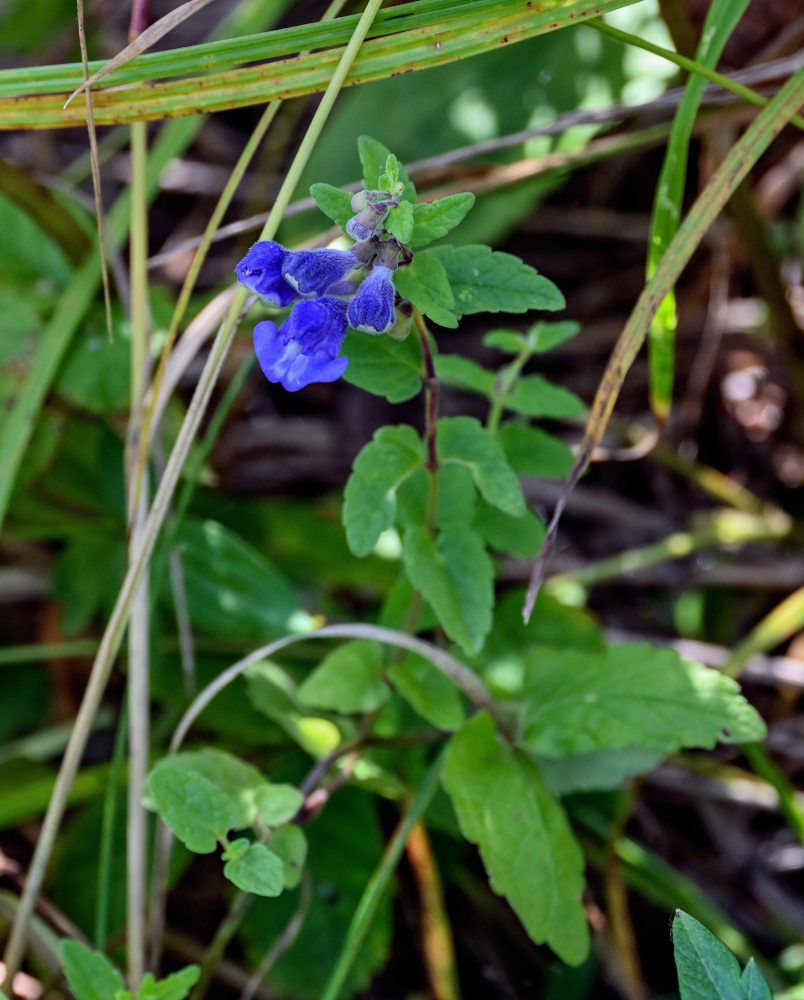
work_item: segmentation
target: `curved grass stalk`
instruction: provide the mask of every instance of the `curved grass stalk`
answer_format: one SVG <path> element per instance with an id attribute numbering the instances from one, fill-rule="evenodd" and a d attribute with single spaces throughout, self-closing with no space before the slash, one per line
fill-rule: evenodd
<path id="1" fill-rule="evenodd" d="M 147 568 L 181 471 L 210 397 L 234 333 L 236 322 L 247 296 L 243 288 L 235 297 L 211 350 L 144 526 L 138 552 L 130 564 L 95 658 L 87 686 L 50 800 L 6 948 L 6 982 L 12 982 L 22 958 L 27 931 L 72 785 L 98 708 L 128 621 L 134 596 Z M 306 164 L 382 0 L 369 0 L 306 133 L 278 195 L 262 234 L 265 239 L 274 234 Z"/>
<path id="2" fill-rule="evenodd" d="M 441 9 L 421 25 L 378 37 L 367 42 L 343 83 L 346 87 L 385 78 L 400 72 L 425 69 L 488 51 L 493 46 L 510 44 L 573 24 L 626 5 L 636 0 L 600 0 L 591 6 L 583 0 L 546 0 L 528 5 L 524 0 L 499 0 L 495 3 L 469 3 L 446 17 Z M 92 91 L 94 112 L 97 125 L 163 118 L 235 108 L 323 91 L 342 54 L 338 48 L 301 54 L 295 45 L 293 53 L 269 62 L 160 82 L 134 83 L 128 86 L 111 86 Z M 64 108 L 65 93 L 61 92 L 0 99 L 0 128 L 54 128 L 84 125 L 85 111 L 78 103 Z M 264 52 L 251 55 L 255 59 L 264 59 Z M 81 82 L 72 78 L 70 91 Z M 113 73 L 110 82 L 118 80 Z"/>
<path id="3" fill-rule="evenodd" d="M 626 375 L 645 339 L 651 320 L 667 292 L 675 283 L 705 234 L 730 197 L 771 142 L 804 102 L 804 67 L 787 81 L 732 148 L 692 207 L 668 247 L 654 275 L 646 284 L 616 344 L 602 377 L 578 453 L 556 506 L 545 537 L 542 550 L 533 567 L 523 610 L 523 619 L 528 622 L 545 573 L 560 520 L 569 496 L 589 463 L 604 434 Z"/>

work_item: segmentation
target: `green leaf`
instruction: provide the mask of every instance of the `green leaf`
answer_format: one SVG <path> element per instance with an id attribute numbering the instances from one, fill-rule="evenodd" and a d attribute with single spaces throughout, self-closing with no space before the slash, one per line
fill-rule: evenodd
<path id="1" fill-rule="evenodd" d="M 538 763 L 548 787 L 557 795 L 562 796 L 577 792 L 616 789 L 629 777 L 653 770 L 666 756 L 664 752 L 636 747 L 627 747 L 620 749 L 602 749 L 586 754 L 580 754 L 559 758 L 539 757 Z"/>
<path id="2" fill-rule="evenodd" d="M 579 965 L 588 953 L 589 937 L 581 897 L 584 884 L 584 859 L 559 802 L 549 792 L 536 765 L 521 753 L 517 753 L 500 739 L 490 718 L 484 711 L 469 721 L 450 740 L 442 781 L 452 800 L 464 835 L 478 846 L 493 889 L 507 898 L 531 938 L 538 943 L 546 942 L 567 964 Z"/>
<path id="3" fill-rule="evenodd" d="M 471 469 L 465 465 L 447 462 L 440 465 L 437 474 L 435 521 L 436 526 L 441 529 L 453 524 L 469 525 L 475 515 L 478 499 Z M 421 512 L 422 516 L 414 521 L 408 520 L 406 524 L 414 523 L 423 524 L 427 521 L 427 495 Z"/>
<path id="4" fill-rule="evenodd" d="M 761 971 L 753 958 L 750 958 L 743 970 L 741 979 L 745 1000 L 773 1000 L 773 996 L 769 987 Z"/>
<path id="5" fill-rule="evenodd" d="M 439 621 L 449 636 L 468 652 L 478 652 L 491 626 L 491 611 L 493 600 L 493 565 L 479 536 L 469 528 L 456 525 L 445 528 L 434 543 L 424 527 L 412 526 L 406 530 L 403 541 L 403 559 L 410 580 L 432 607 Z"/>
<path id="6" fill-rule="evenodd" d="M 147 790 L 152 798 L 161 817 L 177 838 L 183 842 L 191 851 L 202 854 L 214 852 L 217 845 L 236 824 L 238 817 L 238 810 L 234 802 L 211 781 L 200 774 L 189 771 L 182 771 L 161 762 L 150 773 L 147 783 Z"/>
<path id="7" fill-rule="evenodd" d="M 528 346 L 526 339 L 522 334 L 512 330 L 504 329 L 498 329 L 487 332 L 482 338 L 482 342 L 485 346 L 498 349 L 515 355 L 524 353 Z"/>
<path id="8" fill-rule="evenodd" d="M 373 440 L 362 449 L 355 460 L 352 473 L 346 485 L 343 512 L 343 519 L 349 547 L 355 555 L 366 556 L 372 551 L 381 533 L 393 524 L 396 510 L 396 492 L 401 484 L 424 460 L 422 442 L 414 429 L 406 425 L 383 427 L 375 433 Z"/>
<path id="9" fill-rule="evenodd" d="M 257 812 L 257 819 L 266 826 L 277 827 L 291 820 L 297 813 L 303 804 L 304 798 L 300 791 L 292 785 L 283 783 L 265 783 L 256 791 L 254 799 Z"/>
<path id="10" fill-rule="evenodd" d="M 154 977 L 151 973 L 146 973 L 136 994 L 135 1000 L 184 1000 L 200 976 L 200 967 L 195 965 L 190 965 L 158 981 Z"/>
<path id="11" fill-rule="evenodd" d="M 385 219 L 383 225 L 387 232 L 394 236 L 404 245 L 409 245 L 411 235 L 413 231 L 414 217 L 414 206 L 408 201 L 401 201 L 398 206 L 391 209 Z"/>
<path id="12" fill-rule="evenodd" d="M 568 320 L 556 322 L 540 321 L 533 325 L 528 332 L 526 340 L 528 346 L 533 352 L 540 353 L 546 352 L 576 335 L 580 329 L 580 324 L 575 321 Z"/>
<path id="13" fill-rule="evenodd" d="M 475 197 L 472 193 L 465 192 L 446 196 L 429 203 L 419 203 L 413 207 L 412 222 L 412 232 L 406 244 L 411 247 L 422 246 L 442 237 L 459 224 L 474 205 Z"/>
<path id="14" fill-rule="evenodd" d="M 361 135 L 357 139 L 358 152 L 363 172 L 364 185 L 366 189 L 371 190 L 382 189 L 382 180 L 390 152 L 381 142 L 369 136 Z M 416 193 L 415 188 L 409 179 L 404 167 L 401 163 L 397 163 L 399 180 L 403 182 L 404 186 L 402 197 L 406 200 L 416 202 Z"/>
<path id="15" fill-rule="evenodd" d="M 457 327 L 457 320 L 452 311 L 454 302 L 453 293 L 444 268 L 441 262 L 430 249 L 415 254 L 410 264 L 398 268 L 394 273 L 394 284 L 397 291 L 437 324 L 450 328 Z"/>
<path id="16" fill-rule="evenodd" d="M 416 654 L 410 653 L 400 662 L 389 667 L 388 675 L 397 690 L 416 712 L 432 725 L 439 729 L 451 731 L 461 727 L 465 718 L 465 711 L 461 695 L 455 686 L 445 675 L 426 659 Z"/>
<path id="17" fill-rule="evenodd" d="M 750 742 L 763 739 L 766 727 L 755 710 L 743 698 L 735 681 L 698 663 L 681 659 L 676 652 L 644 643 L 612 646 L 599 654 L 546 647 L 529 654 L 526 664 L 525 694 L 527 699 L 523 722 L 523 742 L 536 752 L 551 757 L 585 753 L 601 748 L 641 747 L 671 753 L 683 747 L 697 746 L 711 748 L 718 742 Z"/>
<path id="18" fill-rule="evenodd" d="M 418 338 L 411 336 L 400 342 L 388 336 L 374 336 L 350 330 L 343 343 L 342 352 L 350 360 L 343 377 L 346 381 L 368 392 L 385 397 L 392 403 L 402 402 L 416 395 L 421 387 L 421 356 Z"/>
<path id="19" fill-rule="evenodd" d="M 437 355 L 434 360 L 435 371 L 439 379 L 446 384 L 476 392 L 490 397 L 494 395 L 495 374 L 487 370 L 474 360 L 458 355 Z"/>
<path id="20" fill-rule="evenodd" d="M 262 843 L 251 843 L 243 853 L 225 863 L 223 871 L 226 878 L 243 891 L 266 897 L 275 897 L 281 894 L 285 886 L 285 865 L 280 857 Z"/>
<path id="21" fill-rule="evenodd" d="M 675 962 L 677 967 L 681 1000 L 745 1000 L 739 965 L 736 959 L 721 941 L 699 922 L 683 911 L 677 910 L 673 921 L 672 930 Z"/>
<path id="22" fill-rule="evenodd" d="M 352 195 L 348 192 L 327 183 L 314 183 L 310 188 L 310 194 L 318 206 L 325 215 L 342 228 L 356 214 L 351 207 Z"/>
<path id="23" fill-rule="evenodd" d="M 288 824 L 276 830 L 272 836 L 270 846 L 272 851 L 281 858 L 284 866 L 284 885 L 286 889 L 292 889 L 298 886 L 301 880 L 307 853 L 307 840 L 303 831 L 299 826 Z"/>
<path id="24" fill-rule="evenodd" d="M 59 948 L 65 975 L 71 991 L 77 1000 L 110 1000 L 125 986 L 121 975 L 103 954 L 92 950 L 81 942 L 67 939 L 61 941 Z"/>
<path id="25" fill-rule="evenodd" d="M 460 416 L 440 418 L 437 425 L 437 450 L 440 461 L 444 463 L 455 462 L 465 465 L 471 470 L 477 488 L 488 503 L 515 517 L 524 515 L 527 509 L 517 477 L 509 465 L 502 449 L 492 434 L 481 425 L 475 418 Z"/>
<path id="26" fill-rule="evenodd" d="M 530 509 L 516 518 L 481 500 L 471 526 L 491 548 L 522 558 L 527 558 L 535 555 L 540 551 L 546 532 L 544 522 Z"/>
<path id="27" fill-rule="evenodd" d="M 511 393 L 504 397 L 504 408 L 532 417 L 547 417 L 557 419 L 582 416 L 586 413 L 586 406 L 576 394 L 562 386 L 556 385 L 539 375 L 528 375 L 519 379 Z"/>
<path id="28" fill-rule="evenodd" d="M 473 244 L 459 247 L 441 246 L 433 248 L 428 252 L 437 255 L 444 266 L 455 297 L 455 312 L 457 316 L 480 312 L 500 312 L 521 313 L 536 309 L 549 310 L 563 309 L 565 305 L 564 297 L 552 282 L 514 255 L 492 250 L 485 245 Z"/>
<path id="29" fill-rule="evenodd" d="M 346 714 L 370 712 L 386 702 L 390 696 L 390 692 L 382 677 L 382 652 L 378 643 L 356 640 L 342 645 L 326 656 L 315 670 L 307 677 L 298 690 L 299 699 L 305 704 Z"/>
<path id="30" fill-rule="evenodd" d="M 130 337 L 118 329 L 111 340 L 101 324 L 87 323 L 73 340 L 60 366 L 54 389 L 59 397 L 77 407 L 93 413 L 101 414 L 124 410 L 129 406 L 130 392 Z"/>
<path id="31" fill-rule="evenodd" d="M 292 632 L 291 619 L 302 610 L 300 599 L 288 581 L 263 554 L 227 527 L 215 521 L 184 517 L 178 530 L 176 540 L 181 551 L 188 610 L 192 624 L 206 634 L 232 636 L 274 637 Z"/>
<path id="32" fill-rule="evenodd" d="M 574 458 L 572 451 L 563 441 L 540 429 L 517 423 L 507 423 L 499 428 L 498 439 L 515 474 L 549 478 L 564 478 L 570 471 Z"/>

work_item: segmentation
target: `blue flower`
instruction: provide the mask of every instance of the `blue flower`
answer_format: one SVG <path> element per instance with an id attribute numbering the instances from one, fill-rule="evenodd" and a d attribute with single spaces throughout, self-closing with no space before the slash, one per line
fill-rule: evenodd
<path id="1" fill-rule="evenodd" d="M 298 294 L 294 287 L 287 282 L 282 273 L 284 260 L 288 253 L 281 245 L 272 241 L 259 241 L 253 245 L 249 252 L 238 264 L 236 268 L 237 278 L 245 287 L 278 306 L 285 306 L 297 298 Z"/>
<path id="2" fill-rule="evenodd" d="M 363 332 L 379 334 L 385 332 L 392 326 L 395 317 L 394 304 L 394 289 L 391 269 L 383 265 L 375 265 L 372 270 L 359 287 L 348 307 L 348 321 L 352 327 Z"/>
<path id="3" fill-rule="evenodd" d="M 324 295 L 334 285 L 360 264 L 358 258 L 348 250 L 343 250 L 323 248 L 314 250 L 290 251 L 286 253 L 282 266 L 282 277 L 295 289 L 298 294 L 305 297 Z"/>
<path id="4" fill-rule="evenodd" d="M 347 327 L 345 303 L 337 299 L 326 297 L 315 300 L 300 301 L 279 328 L 271 321 L 262 321 L 254 328 L 254 344 L 257 357 L 263 372 L 270 382 L 281 383 L 287 391 L 296 391 L 313 382 L 332 382 L 342 375 L 348 363 L 347 357 L 337 357 Z"/>

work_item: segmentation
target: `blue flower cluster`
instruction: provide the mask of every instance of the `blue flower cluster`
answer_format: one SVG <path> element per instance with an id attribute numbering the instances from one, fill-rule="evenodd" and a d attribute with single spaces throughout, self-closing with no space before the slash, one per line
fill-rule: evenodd
<path id="1" fill-rule="evenodd" d="M 342 376 L 349 359 L 338 355 L 348 327 L 374 335 L 390 331 L 396 319 L 393 273 L 403 247 L 392 237 L 388 238 L 380 227 L 390 208 L 398 202 L 387 192 L 360 192 L 351 202 L 356 215 L 346 224 L 346 231 L 358 241 L 350 250 L 324 249 L 292 251 L 273 241 L 258 241 L 235 268 L 240 283 L 277 307 L 294 306 L 280 327 L 270 320 L 259 322 L 254 329 L 254 344 L 257 357 L 266 378 L 294 392 L 313 382 L 331 382 Z"/>

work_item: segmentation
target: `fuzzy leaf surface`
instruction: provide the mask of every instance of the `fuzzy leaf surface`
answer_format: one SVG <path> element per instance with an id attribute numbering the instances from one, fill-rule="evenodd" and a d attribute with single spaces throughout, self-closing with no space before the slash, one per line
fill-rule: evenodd
<path id="1" fill-rule="evenodd" d="M 396 491 L 404 481 L 423 461 L 422 442 L 413 428 L 406 425 L 383 427 L 375 433 L 373 440 L 362 449 L 355 460 L 352 473 L 346 485 L 343 512 L 343 518 L 349 547 L 355 555 L 366 556 L 372 551 L 381 533 L 393 524 L 396 511 Z"/>
<path id="2" fill-rule="evenodd" d="M 467 652 L 478 652 L 491 626 L 492 614 L 494 569 L 481 538 L 470 528 L 456 524 L 446 527 L 435 542 L 423 527 L 413 525 L 405 531 L 403 543 L 403 559 L 410 580 L 429 603 L 447 634 Z"/>
<path id="3" fill-rule="evenodd" d="M 362 135 L 358 137 L 358 152 L 363 172 L 364 187 L 369 190 L 375 190 L 381 187 L 381 179 L 385 173 L 386 165 L 390 152 L 384 144 L 370 136 Z M 398 176 L 404 185 L 402 197 L 411 202 L 416 202 L 416 191 L 403 165 L 397 161 Z"/>
<path id="4" fill-rule="evenodd" d="M 410 264 L 399 268 L 394 272 L 394 285 L 398 292 L 437 324 L 450 328 L 457 327 L 457 319 L 453 311 L 454 299 L 452 289 L 443 265 L 433 251 L 427 250 L 415 254 Z"/>
<path id="5" fill-rule="evenodd" d="M 251 843 L 243 853 L 225 863 L 223 871 L 226 878 L 243 891 L 254 893 L 261 896 L 272 897 L 279 896 L 285 887 L 285 867 L 281 858 L 262 843 Z"/>
<path id="6" fill-rule="evenodd" d="M 408 201 L 403 200 L 395 207 L 390 210 L 383 223 L 384 228 L 404 245 L 409 245 L 414 223 L 414 206 Z"/>
<path id="7" fill-rule="evenodd" d="M 452 800 L 464 835 L 478 846 L 493 889 L 507 898 L 532 940 L 549 944 L 562 960 L 574 966 L 583 962 L 589 949 L 589 935 L 580 896 L 584 887 L 584 860 L 562 808 L 546 786 L 537 766 L 528 757 L 514 751 L 498 737 L 492 719 L 484 711 L 469 721 L 450 740 L 442 781 Z"/>
<path id="8" fill-rule="evenodd" d="M 554 284 L 516 256 L 498 251 L 481 244 L 471 244 L 459 247 L 437 247 L 428 252 L 437 255 L 444 266 L 455 297 L 454 312 L 459 316 L 480 312 L 498 312 L 521 313 L 533 310 L 559 310 L 565 307 L 564 297 Z"/>
<path id="9" fill-rule="evenodd" d="M 211 781 L 200 774 L 157 765 L 148 777 L 147 789 L 154 801 L 161 817 L 177 838 L 193 852 L 202 854 L 214 852 L 217 844 L 238 821 L 238 809 L 234 802 Z"/>
<path id="10" fill-rule="evenodd" d="M 514 517 L 523 516 L 527 509 L 518 479 L 508 463 L 502 448 L 491 433 L 473 417 L 460 416 L 440 418 L 437 427 L 437 449 L 440 462 L 447 463 L 455 462 L 467 466 L 470 470 L 478 490 L 487 502 Z"/>
<path id="11" fill-rule="evenodd" d="M 442 237 L 459 224 L 474 205 L 475 195 L 466 191 L 446 196 L 429 203 L 420 203 L 414 206 L 412 220 L 412 232 L 406 244 L 412 247 L 422 246 Z"/>
<path id="12" fill-rule="evenodd" d="M 329 184 L 320 182 L 310 186 L 310 194 L 318 206 L 325 215 L 342 228 L 356 214 L 351 207 L 352 194 Z"/>
<path id="13" fill-rule="evenodd" d="M 769 987 L 759 967 L 753 958 L 750 958 L 743 970 L 741 979 L 745 1000 L 773 1000 L 773 996 Z"/>
<path id="14" fill-rule="evenodd" d="M 523 742 L 537 753 L 550 757 L 587 753 L 602 748 L 642 747 L 671 753 L 683 747 L 713 747 L 716 742 L 749 742 L 763 739 L 766 729 L 760 717 L 743 697 L 736 682 L 699 663 L 683 659 L 673 651 L 644 643 L 613 646 L 600 653 L 551 648 L 536 649 L 526 660 Z"/>
<path id="15" fill-rule="evenodd" d="M 416 395 L 421 387 L 421 356 L 417 338 L 409 336 L 401 342 L 387 336 L 374 336 L 364 333 L 350 330 L 344 340 L 341 353 L 348 357 L 349 362 L 343 376 L 347 382 L 376 395 L 383 396 L 393 403 L 402 402 Z"/>
<path id="16" fill-rule="evenodd" d="M 745 1000 L 739 964 L 727 947 L 701 923 L 683 911 L 677 909 L 672 928 L 674 955 L 678 974 L 679 988 L 682 1000 Z"/>

